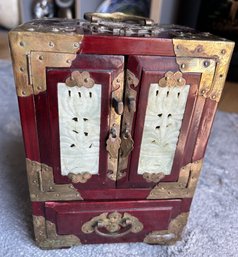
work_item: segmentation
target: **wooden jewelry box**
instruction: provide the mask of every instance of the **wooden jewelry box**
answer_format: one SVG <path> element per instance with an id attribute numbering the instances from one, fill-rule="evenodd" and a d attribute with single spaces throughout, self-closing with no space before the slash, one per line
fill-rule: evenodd
<path id="1" fill-rule="evenodd" d="M 88 13 L 85 20 L 35 20 L 20 26 L 9 33 L 15 80 L 25 147 L 27 171 L 36 241 L 41 248 L 53 248 L 68 247 L 79 244 L 129 242 L 143 242 L 151 244 L 171 244 L 180 239 L 182 230 L 186 223 L 191 203 L 199 176 L 213 120 L 221 95 L 233 49 L 234 43 L 207 33 L 199 33 L 191 29 L 178 26 L 168 26 L 160 27 L 148 19 L 120 14 L 102 14 Z"/>

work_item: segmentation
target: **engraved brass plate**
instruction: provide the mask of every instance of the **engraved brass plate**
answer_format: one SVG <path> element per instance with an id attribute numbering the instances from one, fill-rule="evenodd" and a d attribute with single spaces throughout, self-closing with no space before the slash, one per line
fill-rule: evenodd
<path id="1" fill-rule="evenodd" d="M 72 246 L 81 244 L 80 240 L 77 236 L 73 235 L 58 235 L 56 229 L 56 225 L 53 223 L 47 220 L 45 220 L 45 218 L 41 216 L 33 216 L 33 220 L 34 228 L 36 243 L 43 249 L 49 249 L 66 247 L 70 247 Z"/>
<path id="2" fill-rule="evenodd" d="M 173 244 L 177 241 L 181 239 L 181 235 L 184 228 L 187 222 L 188 214 L 189 213 L 181 213 L 181 214 L 171 221 L 169 225 L 168 230 L 154 231 L 150 233 L 147 235 L 146 236 L 144 240 L 144 243 L 153 244 L 159 244 L 164 245 L 168 244 L 169 245 Z"/>
<path id="3" fill-rule="evenodd" d="M 108 214 L 110 213 L 103 213 L 98 216 L 94 217 L 89 221 L 83 224 L 82 229 L 81 229 L 83 233 L 88 234 L 95 232 L 97 234 L 101 236 L 109 237 L 113 237 L 114 238 L 123 236 L 131 232 L 132 233 L 138 233 L 143 230 L 143 224 L 135 217 L 130 214 L 126 213 L 122 214 L 116 211 L 115 212 Z M 107 231 L 103 233 L 103 229 Z"/>
<path id="4" fill-rule="evenodd" d="M 192 163 L 190 163 L 185 166 L 181 168 L 178 181 L 176 182 L 160 182 L 152 189 L 147 197 L 147 199 L 163 199 L 184 198 L 192 198 L 195 191 L 198 180 L 202 166 L 203 160 L 199 160 Z"/>
<path id="5" fill-rule="evenodd" d="M 46 78 L 45 71 L 46 67 L 70 67 L 72 62 L 76 58 L 76 54 L 79 50 L 83 35 L 75 34 L 70 35 L 48 31 L 48 33 L 38 32 L 33 33 L 30 31 L 10 31 L 9 36 L 10 46 L 13 58 L 13 66 L 17 92 L 17 96 L 25 97 L 33 94 L 38 94 L 46 90 Z"/>
<path id="6" fill-rule="evenodd" d="M 115 136 L 115 139 L 110 133 L 108 140 L 106 142 L 106 149 L 111 157 L 112 158 L 117 158 L 118 154 L 118 151 L 120 147 L 121 141 L 121 139 L 117 136 Z"/>
<path id="7" fill-rule="evenodd" d="M 72 184 L 59 184 L 59 185 L 54 183 L 53 172 L 52 168 L 47 165 L 39 163 L 40 162 L 33 161 L 26 159 L 27 172 L 30 194 L 31 201 L 52 201 L 59 200 L 63 201 L 72 200 L 83 200 L 80 194 L 74 187 Z"/>
<path id="8" fill-rule="evenodd" d="M 112 84 L 113 91 L 112 89 L 111 103 L 110 120 L 111 131 L 109 131 L 109 136 L 106 143 L 107 147 L 107 151 L 109 152 L 108 159 L 108 171 L 107 176 L 110 180 L 115 181 L 117 180 L 118 160 L 120 144 L 121 144 L 121 140 L 119 137 L 120 133 L 121 119 L 121 114 L 118 109 L 113 106 L 113 102 L 115 98 L 119 103 L 123 101 L 124 79 L 124 71 L 122 71 L 113 79 Z"/>
<path id="9" fill-rule="evenodd" d="M 126 176 L 126 173 L 122 171 L 127 168 L 128 160 L 128 156 L 133 149 L 134 145 L 134 142 L 132 136 L 131 137 L 132 124 L 136 110 L 136 103 L 137 93 L 135 89 L 134 88 L 138 86 L 139 82 L 139 79 L 129 70 L 127 70 L 126 80 L 125 95 L 125 104 L 123 118 L 122 122 L 121 137 L 122 142 L 121 143 L 120 156 L 118 166 L 117 178 L 118 180 Z"/>
<path id="10" fill-rule="evenodd" d="M 182 72 L 200 72 L 196 68 L 190 65 L 191 70 L 187 69 L 186 61 L 181 63 L 181 58 L 193 57 L 189 59 L 202 58 L 206 58 L 203 63 L 204 70 L 211 67 L 211 60 L 205 60 L 208 59 L 212 59 L 215 63 L 214 74 L 208 74 L 208 79 L 206 75 L 202 75 L 200 86 L 200 95 L 209 98 L 218 102 L 220 99 L 229 66 L 229 64 L 234 46 L 234 42 L 224 41 L 214 41 L 214 42 L 203 40 L 191 40 L 177 39 L 173 39 L 174 49 L 177 60 L 178 63 Z"/>
<path id="11" fill-rule="evenodd" d="M 128 157 L 128 156 L 133 149 L 134 147 L 134 140 L 132 138 L 131 134 L 126 132 L 125 131 L 122 135 L 121 152 L 121 157 Z"/>

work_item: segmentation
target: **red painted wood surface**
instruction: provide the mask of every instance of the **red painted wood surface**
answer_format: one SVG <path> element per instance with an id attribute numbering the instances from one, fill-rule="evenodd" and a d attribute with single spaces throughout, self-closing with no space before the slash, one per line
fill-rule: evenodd
<path id="1" fill-rule="evenodd" d="M 31 94 L 31 96 L 25 97 L 18 97 L 19 110 L 20 114 L 21 123 L 23 136 L 25 149 L 26 158 L 28 158 L 32 160 L 40 162 L 39 144 L 38 140 L 37 129 L 36 125 L 35 112 L 34 98 Z"/>
<path id="2" fill-rule="evenodd" d="M 126 201 L 130 203 L 132 199 L 133 200 L 139 200 L 144 199 L 147 197 L 138 194 L 138 190 L 130 189 L 132 190 L 128 193 L 128 189 L 106 189 L 104 190 L 90 190 L 88 191 L 92 196 L 94 192 L 94 197 L 90 198 L 92 199 L 86 199 L 86 197 L 84 202 L 87 202 L 94 203 L 101 202 L 107 200 L 111 201 L 115 200 L 116 202 L 120 200 L 121 201 Z M 45 216 L 45 202 L 32 202 L 32 211 L 33 215 L 38 216 Z M 185 199 L 180 199 L 181 201 L 181 212 L 189 212 L 192 201 L 192 198 L 183 198 Z M 98 195 L 102 196 L 104 192 L 105 197 L 100 199 L 98 199 Z M 132 195 L 134 191 L 135 198 L 133 199 L 130 195 L 131 192 Z M 106 197 L 106 194 L 111 196 L 111 198 Z M 73 201 L 69 201 L 68 204 L 74 203 Z M 172 200 L 163 200 L 165 202 L 170 201 Z M 154 200 L 145 200 L 149 202 Z M 145 189 L 141 190 L 145 192 Z M 63 203 L 65 202 L 60 202 Z"/>
<path id="3" fill-rule="evenodd" d="M 32 214 L 35 216 L 43 216 L 44 218 L 45 214 L 45 202 L 32 202 Z"/>
<path id="4" fill-rule="evenodd" d="M 210 99 L 206 99 L 206 102 L 203 109 L 198 132 L 196 140 L 196 143 L 193 155 L 193 161 L 201 159 L 204 157 L 205 152 L 210 134 L 211 128 L 214 120 L 217 107 L 218 103 L 217 102 Z"/>
<path id="5" fill-rule="evenodd" d="M 164 230 L 168 229 L 169 222 L 181 212 L 181 200 L 165 200 L 143 201 L 131 201 L 85 202 L 73 202 L 69 203 L 46 202 L 45 207 L 46 219 L 56 224 L 58 234 L 62 235 L 73 234 L 79 237 L 82 243 L 97 243 L 134 242 L 143 241 L 144 237 L 150 232 L 156 230 Z M 138 233 L 130 233 L 124 236 L 117 238 L 100 236 L 95 233 L 95 232 L 88 234 L 83 233 L 81 229 L 84 223 L 103 213 L 111 213 L 116 211 L 122 214 L 126 212 L 136 217 L 143 225 L 143 230 Z"/>
<path id="6" fill-rule="evenodd" d="M 88 35 L 84 35 L 79 52 L 79 53 L 90 54 L 99 54 L 132 55 L 151 55 L 170 56 L 174 56 L 174 49 L 172 39 L 158 38 L 121 37 L 113 36 Z"/>

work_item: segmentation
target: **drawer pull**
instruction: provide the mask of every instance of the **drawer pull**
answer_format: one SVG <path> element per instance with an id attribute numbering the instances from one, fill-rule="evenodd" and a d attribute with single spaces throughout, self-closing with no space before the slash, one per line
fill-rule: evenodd
<path id="1" fill-rule="evenodd" d="M 98 222 L 98 223 L 95 227 L 95 233 L 101 236 L 108 237 L 116 238 L 124 236 L 131 232 L 131 225 L 129 226 L 127 227 L 129 228 L 122 232 L 117 231 L 119 232 L 110 232 L 106 233 L 99 230 L 99 228 L 104 228 L 104 224 L 100 222 Z M 124 227 L 124 224 L 119 224 L 123 227 Z"/>
<path id="2" fill-rule="evenodd" d="M 115 238 L 124 236 L 131 232 L 132 233 L 137 233 L 143 230 L 143 224 L 135 217 L 128 213 L 126 213 L 122 214 L 116 211 L 115 212 L 108 214 L 109 213 L 104 213 L 91 219 L 91 220 L 83 224 L 82 229 L 81 229 L 83 233 L 87 234 L 95 232 L 97 234 L 101 236 Z"/>

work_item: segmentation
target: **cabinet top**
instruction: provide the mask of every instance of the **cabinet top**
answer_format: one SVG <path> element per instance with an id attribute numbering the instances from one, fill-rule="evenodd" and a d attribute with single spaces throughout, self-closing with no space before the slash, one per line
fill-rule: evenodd
<path id="1" fill-rule="evenodd" d="M 154 38 L 175 39 L 173 38 L 190 40 L 221 41 L 229 41 L 223 38 L 215 36 L 208 32 L 199 32 L 191 28 L 177 25 L 161 25 L 150 23 L 144 25 L 137 23 L 132 23 L 119 21 L 101 20 L 91 21 L 85 20 L 71 19 L 73 20 L 55 18 L 53 19 L 43 19 L 33 20 L 24 24 L 20 25 L 11 31 L 18 32 L 47 33 L 53 34 L 78 35 L 89 35 L 96 36 L 100 35 L 105 36 L 136 37 L 145 38 Z"/>

